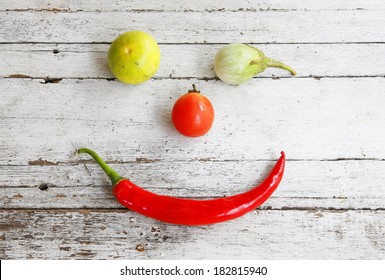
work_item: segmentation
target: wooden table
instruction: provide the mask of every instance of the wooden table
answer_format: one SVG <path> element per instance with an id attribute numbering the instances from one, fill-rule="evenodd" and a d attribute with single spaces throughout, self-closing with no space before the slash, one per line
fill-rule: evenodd
<path id="1" fill-rule="evenodd" d="M 385 4 L 381 0 L 365 1 L 280 1 L 188 1 L 118 1 L 5 0 L 0 6 L 0 259 L 384 259 L 385 251 Z M 286 172 L 280 187 L 262 207 L 236 220 L 211 226 L 188 227 L 165 224 L 142 216 L 120 206 L 111 193 L 109 180 L 97 165 L 86 156 L 74 156 L 74 151 L 83 146 L 95 149 L 117 170 L 144 188 L 157 193 L 183 197 L 206 198 L 226 196 L 248 190 L 266 176 L 283 149 L 287 156 Z M 158 40 L 162 54 L 161 66 L 155 77 L 142 85 L 132 86 L 121 83 L 113 78 L 106 64 L 108 47 L 119 34 L 134 29 L 146 30 Z M 281 69 L 269 69 L 243 85 L 229 86 L 216 78 L 213 69 L 213 58 L 218 49 L 231 42 L 244 42 L 260 48 L 266 55 L 282 61 L 297 70 L 296 78 Z M 202 138 L 186 138 L 176 132 L 170 120 L 170 111 L 176 99 L 194 84 L 212 101 L 216 111 L 216 120 L 211 131 Z"/>

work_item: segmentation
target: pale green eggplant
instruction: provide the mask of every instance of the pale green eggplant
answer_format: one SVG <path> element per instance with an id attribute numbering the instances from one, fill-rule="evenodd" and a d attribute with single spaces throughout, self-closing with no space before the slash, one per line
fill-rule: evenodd
<path id="1" fill-rule="evenodd" d="M 266 57 L 262 51 L 254 47 L 239 43 L 232 43 L 220 49 L 217 53 L 214 60 L 214 70 L 218 78 L 219 78 L 226 83 L 231 84 L 240 84 L 245 82 L 254 76 L 262 72 L 269 67 L 275 67 L 287 70 L 293 75 L 296 75 L 296 71 L 279 61 Z"/>

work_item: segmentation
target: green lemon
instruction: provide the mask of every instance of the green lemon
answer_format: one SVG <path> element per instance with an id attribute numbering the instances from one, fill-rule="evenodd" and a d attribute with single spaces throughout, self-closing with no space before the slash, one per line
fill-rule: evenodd
<path id="1" fill-rule="evenodd" d="M 124 33 L 117 37 L 112 43 L 108 52 L 108 61 L 109 69 L 116 78 L 122 82 L 130 84 L 139 84 L 148 80 L 155 74 L 159 67 L 160 61 L 160 50 L 156 41 L 152 36 L 145 32 L 136 30 Z"/>

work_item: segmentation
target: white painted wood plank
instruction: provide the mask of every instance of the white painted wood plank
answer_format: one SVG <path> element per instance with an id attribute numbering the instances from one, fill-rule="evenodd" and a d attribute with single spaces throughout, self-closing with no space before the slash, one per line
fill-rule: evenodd
<path id="1" fill-rule="evenodd" d="M 265 209 L 385 209 L 384 161 L 372 161 L 288 161 L 282 183 L 272 197 L 261 206 Z M 123 208 L 115 199 L 111 192 L 111 184 L 107 177 L 100 168 L 91 162 L 77 165 L 37 165 L 32 161 L 30 166 L 0 166 L 0 202 L 1 208 L 11 209 L 90 208 Z M 273 166 L 274 161 L 249 161 L 217 162 L 208 160 L 183 162 L 179 161 L 169 162 L 156 162 L 142 163 L 128 163 L 112 164 L 111 166 L 124 176 L 129 177 L 132 181 L 145 189 L 161 194 L 181 197 L 200 198 L 210 198 L 233 195 L 250 189 L 263 180 Z"/>
<path id="2" fill-rule="evenodd" d="M 63 80 L 58 83 L 41 84 L 39 80 L 21 79 L 2 79 L 2 97 L 0 101 L 0 141 L 1 153 L 0 164 L 25 165 L 30 161 L 41 159 L 56 162 L 67 162 L 75 149 L 85 145 L 95 149 L 111 160 L 133 161 L 137 158 L 146 158 L 152 160 L 181 160 L 201 158 L 209 158 L 218 160 L 275 159 L 283 149 L 290 160 L 315 159 L 364 158 L 385 159 L 384 141 L 385 103 L 383 96 L 385 78 L 303 79 L 288 78 L 276 80 L 268 79 L 255 79 L 239 87 L 229 86 L 220 81 L 174 80 L 153 80 L 138 86 L 128 86 L 117 81 L 95 80 Z M 171 110 L 176 99 L 190 88 L 192 83 L 196 83 L 203 93 L 211 100 L 216 111 L 216 119 L 210 132 L 202 138 L 187 138 L 177 133 L 170 120 Z"/>
<path id="3" fill-rule="evenodd" d="M 185 0 L 160 1 L 156 0 L 145 1 L 137 0 L 125 1 L 115 0 L 105 1 L 91 0 L 87 1 L 77 0 L 47 0 L 31 1 L 27 0 L 9 1 L 6 0 L 1 3 L 0 10 L 45 10 L 55 12 L 93 11 L 99 11 L 103 12 L 108 11 L 209 11 L 224 10 L 228 11 L 249 10 L 329 10 L 352 9 L 384 9 L 383 2 L 379 0 L 364 1 L 360 0 L 342 0 L 338 1 L 330 0 L 325 0 L 321 2 L 316 0 L 301 1 L 295 0 L 249 1 L 251 0 L 223 0 L 218 3 L 214 1 L 198 0 L 193 1 Z"/>
<path id="4" fill-rule="evenodd" d="M 65 13 L 27 12 L 1 12 L 0 23 L 3 27 L 0 31 L 0 42 L 50 42 L 61 43 L 76 42 L 110 42 L 120 34 L 128 30 L 137 29 L 144 30 L 152 34 L 159 43 L 227 43 L 237 41 L 249 43 L 285 43 L 366 42 L 384 42 L 385 32 L 385 14 L 384 10 L 343 10 L 339 11 L 291 11 L 287 12 L 265 11 L 213 12 L 209 13 L 183 12 L 89 12 Z"/>
<path id="5" fill-rule="evenodd" d="M 15 77 L 22 75 L 34 77 L 95 78 L 114 78 L 107 67 L 107 55 L 109 44 L 6 44 L 0 46 L 0 77 Z M 269 44 L 253 45 L 262 50 L 266 55 L 280 60 L 293 67 L 298 72 L 297 77 L 304 77 L 315 76 L 319 77 L 364 76 L 385 76 L 385 61 L 380 58 L 385 56 L 385 44 Z M 161 78 L 185 78 L 189 77 L 202 78 L 214 78 L 213 62 L 215 54 L 223 45 L 167 45 L 160 45 L 162 55 L 160 68 L 154 77 Z M 270 68 L 257 77 L 274 77 L 291 76 L 288 72 L 278 69 Z"/>
<path id="6" fill-rule="evenodd" d="M 0 186 L 0 259 L 40 258 L 45 259 L 103 258 L 138 259 L 232 259 L 359 259 L 383 259 L 385 255 L 384 205 L 385 201 L 384 172 L 385 157 L 383 124 L 385 120 L 384 77 L 385 7 L 382 1 L 298 1 L 294 0 L 252 1 L 168 1 L 60 1 L 20 1 L 2 1 L 0 8 Z M 285 176 L 280 187 L 262 208 L 231 222 L 213 226 L 191 228 L 163 224 L 123 209 L 111 195 L 107 178 L 88 157 L 75 158 L 72 152 L 82 146 L 94 148 L 120 172 L 147 189 L 163 194 L 199 198 L 229 195 L 249 189 L 266 175 L 281 151 L 285 149 L 288 159 Z M 136 87 L 105 80 L 111 77 L 105 63 L 108 44 L 120 33 L 135 28 L 149 31 L 161 44 L 163 56 L 162 65 L 155 79 Z M 300 78 L 286 78 L 287 73 L 273 68 L 241 87 L 228 86 L 214 79 L 211 60 L 217 48 L 234 41 L 257 43 L 268 55 L 281 60 L 297 69 Z M 177 97 L 188 89 L 193 82 L 212 100 L 216 110 L 216 124 L 207 136 L 197 139 L 188 139 L 176 133 L 170 122 L 170 110 Z M 47 84 L 41 79 L 29 79 L 22 75 L 40 78 L 47 76 L 66 79 Z M 139 244 L 145 249 L 140 252 L 136 249 Z"/>
<path id="7" fill-rule="evenodd" d="M 255 211 L 236 220 L 211 226 L 195 227 L 176 226 L 157 222 L 131 212 L 119 211 L 0 211 L 0 218 L 0 259 L 168 259 L 341 259 L 381 259 L 385 257 L 384 221 L 385 215 L 383 211 Z M 145 249 L 140 252 L 136 249 L 139 244 Z"/>

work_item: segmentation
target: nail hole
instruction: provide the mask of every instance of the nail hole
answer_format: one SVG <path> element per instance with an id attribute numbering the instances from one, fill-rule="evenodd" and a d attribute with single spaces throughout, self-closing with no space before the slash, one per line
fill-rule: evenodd
<path id="1" fill-rule="evenodd" d="M 140 252 L 143 252 L 145 249 L 144 245 L 140 244 L 139 243 L 136 247 L 136 250 Z"/>
<path id="2" fill-rule="evenodd" d="M 53 54 L 58 54 L 60 51 L 58 49 L 54 49 L 53 52 Z"/>
<path id="3" fill-rule="evenodd" d="M 55 185 L 48 183 L 42 183 L 38 188 L 43 191 L 48 190 L 48 188 L 55 187 L 56 187 Z"/>
<path id="4" fill-rule="evenodd" d="M 43 191 L 48 190 L 49 186 L 48 184 L 41 184 L 39 187 L 39 189 Z"/>

